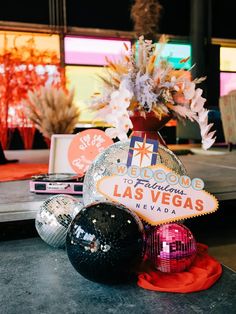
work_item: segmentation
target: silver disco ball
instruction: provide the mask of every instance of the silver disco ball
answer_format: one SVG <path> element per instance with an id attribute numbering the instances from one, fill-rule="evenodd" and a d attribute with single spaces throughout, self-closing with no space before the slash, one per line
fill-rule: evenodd
<path id="1" fill-rule="evenodd" d="M 67 230 L 70 224 L 77 213 L 82 209 L 83 205 L 78 199 L 69 195 L 60 194 L 51 197 L 45 200 L 37 213 L 35 223 L 36 228 L 39 235 L 46 243 L 52 246 L 57 248 L 61 248 L 65 247 L 66 238 Z"/>
<path id="2" fill-rule="evenodd" d="M 109 176 L 113 174 L 117 163 L 126 163 L 130 144 L 130 140 L 121 142 L 117 142 L 110 146 L 100 154 L 96 158 L 87 171 L 84 179 L 83 190 L 83 199 L 84 205 L 88 205 L 96 201 L 104 201 L 107 199 L 96 190 L 96 185 L 99 180 L 105 176 Z M 158 151 L 157 160 L 156 164 L 163 164 L 180 175 L 185 175 L 186 171 L 182 163 L 172 151 L 165 147 L 159 144 Z"/>

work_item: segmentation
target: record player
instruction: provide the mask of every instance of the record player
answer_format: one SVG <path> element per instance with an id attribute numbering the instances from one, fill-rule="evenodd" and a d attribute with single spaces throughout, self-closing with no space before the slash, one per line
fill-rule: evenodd
<path id="1" fill-rule="evenodd" d="M 49 174 L 45 174 L 37 175 L 32 177 L 30 183 L 30 192 L 38 193 L 53 194 L 75 194 L 79 196 L 83 196 L 83 181 L 84 177 L 79 176 L 75 174 L 65 173 L 47 173 Z"/>
<path id="2" fill-rule="evenodd" d="M 30 191 L 35 193 L 56 194 L 75 194 L 79 196 L 83 196 L 83 186 L 84 176 L 89 166 L 100 152 L 112 144 L 113 142 L 103 131 L 95 129 L 89 129 L 76 134 L 53 134 L 51 138 L 51 142 L 49 160 L 49 173 L 40 175 L 32 176 L 30 183 Z"/>

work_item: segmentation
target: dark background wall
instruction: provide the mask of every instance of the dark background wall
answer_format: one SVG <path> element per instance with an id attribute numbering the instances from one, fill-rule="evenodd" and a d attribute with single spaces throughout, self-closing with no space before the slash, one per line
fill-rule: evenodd
<path id="1" fill-rule="evenodd" d="M 211 3 L 211 10 L 212 22 L 210 28 L 210 36 L 217 38 L 227 38 L 236 39 L 236 28 L 235 23 L 236 1 L 224 0 L 224 4 L 219 0 L 158 0 L 163 7 L 159 30 L 159 33 L 163 33 L 184 36 L 190 36 L 190 25 L 193 19 L 190 20 L 191 5 L 192 1 L 204 3 L 205 11 L 204 23 L 206 23 L 204 27 L 204 36 L 207 36 L 209 27 L 209 16 L 207 12 L 208 3 Z M 130 17 L 130 13 L 134 0 L 66 0 L 67 6 L 67 25 L 73 26 L 93 28 L 112 29 L 128 31 L 133 30 L 133 24 Z M 2 0 L 0 7 L 0 21 L 10 21 L 34 23 L 45 24 L 49 24 L 49 0 Z M 213 45 L 205 46 L 202 41 L 204 52 L 203 56 L 196 61 L 200 74 L 193 77 L 207 75 L 206 86 L 202 87 L 204 91 L 204 95 L 207 99 L 207 106 L 212 109 L 217 108 L 219 95 L 219 46 Z M 222 128 L 219 119 L 213 118 L 214 122 L 219 123 L 218 130 L 218 140 L 222 142 Z M 167 136 L 175 138 L 175 133 Z M 62 3 L 63 0 L 57 0 Z"/>
<path id="2" fill-rule="evenodd" d="M 130 0 L 80 0 L 67 0 L 67 15 L 68 25 L 82 27 L 125 30 L 129 31 L 132 30 L 132 22 L 130 18 L 130 10 L 134 1 Z M 0 7 L 0 20 L 7 21 L 13 21 L 48 24 L 49 23 L 48 0 L 2 0 Z M 160 33 L 189 36 L 190 14 L 190 4 L 191 0 L 159 0 L 163 7 L 162 17 L 160 25 Z M 212 0 L 212 36 L 222 38 L 236 38 L 235 14 L 236 10 L 236 1 L 232 0 Z"/>

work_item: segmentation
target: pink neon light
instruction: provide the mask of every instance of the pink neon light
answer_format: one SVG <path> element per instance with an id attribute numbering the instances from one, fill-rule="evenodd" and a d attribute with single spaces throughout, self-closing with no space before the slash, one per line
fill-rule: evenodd
<path id="1" fill-rule="evenodd" d="M 87 38 L 75 37 L 65 37 L 65 62 L 71 64 L 102 65 L 106 65 L 105 56 L 112 60 L 118 60 L 121 53 L 125 51 L 124 42 L 129 48 L 131 45 L 130 41 L 122 40 L 98 39 Z"/>
<path id="2" fill-rule="evenodd" d="M 220 75 L 220 96 L 223 96 L 229 93 L 230 91 L 235 90 L 236 90 L 236 73 L 229 73 L 221 72 Z"/>

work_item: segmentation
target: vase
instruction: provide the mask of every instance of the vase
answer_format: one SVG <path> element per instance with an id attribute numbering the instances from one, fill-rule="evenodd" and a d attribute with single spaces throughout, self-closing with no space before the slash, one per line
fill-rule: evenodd
<path id="1" fill-rule="evenodd" d="M 133 132 L 132 130 L 131 136 L 133 136 L 144 137 L 146 134 L 146 138 L 154 139 L 158 140 L 159 143 L 165 146 L 167 146 L 164 140 L 159 132 L 160 129 L 165 126 L 166 123 L 172 118 L 171 115 L 167 115 L 163 116 L 160 120 L 153 112 L 147 113 L 146 112 L 146 117 L 141 116 L 139 112 L 135 112 L 130 118 L 132 122 L 133 126 Z"/>

